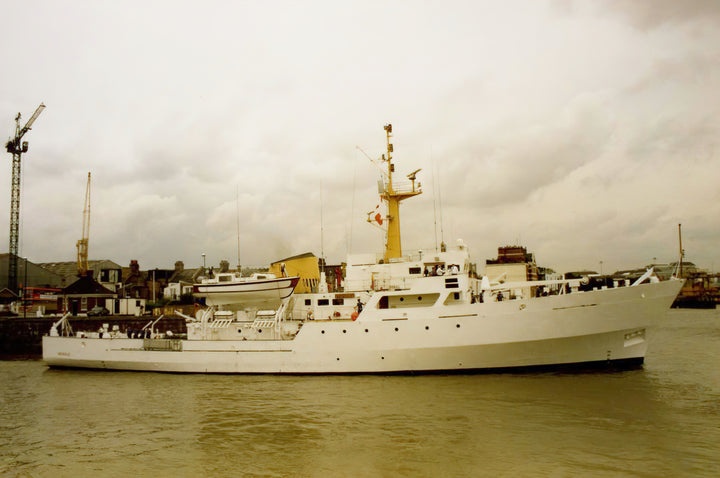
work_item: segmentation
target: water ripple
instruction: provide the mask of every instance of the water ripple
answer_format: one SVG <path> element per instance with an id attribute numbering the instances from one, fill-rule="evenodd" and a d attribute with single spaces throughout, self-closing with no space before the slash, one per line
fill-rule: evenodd
<path id="1" fill-rule="evenodd" d="M 684 312 L 671 314 L 665 327 L 659 330 L 644 369 L 613 373 L 554 373 L 482 375 L 285 377 L 281 376 L 209 376 L 48 370 L 40 361 L 0 362 L 0 474 L 13 477 L 138 476 L 376 477 L 381 476 L 637 476 L 714 476 L 720 465 L 720 368 L 714 356 L 719 344 L 716 317 Z"/>

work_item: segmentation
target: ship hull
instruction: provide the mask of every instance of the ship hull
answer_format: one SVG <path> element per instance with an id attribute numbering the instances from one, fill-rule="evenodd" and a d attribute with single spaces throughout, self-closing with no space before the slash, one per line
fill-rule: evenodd
<path id="1" fill-rule="evenodd" d="M 228 348 L 216 350 L 196 350 L 185 348 L 181 351 L 156 351 L 142 350 L 142 344 L 130 344 L 128 339 L 91 339 L 55 338 L 42 344 L 49 352 L 43 356 L 50 367 L 189 373 L 256 374 L 349 374 L 450 372 L 455 371 L 502 370 L 602 365 L 637 365 L 643 363 L 647 347 L 643 344 L 628 348 L 624 346 L 625 336 L 636 331 L 629 328 L 627 331 L 561 339 L 540 340 L 531 342 L 498 344 L 481 344 L 470 346 L 406 350 L 382 350 L 346 353 L 303 354 L 291 349 L 269 348 L 256 351 L 234 350 L 232 343 L 226 344 Z M 198 341 L 195 345 L 208 345 Z M 559 351 L 550 354 L 550 349 Z"/>
<path id="2" fill-rule="evenodd" d="M 680 280 L 660 283 L 523 300 L 443 307 L 441 314 L 434 308 L 406 310 L 398 309 L 364 311 L 356 321 L 307 321 L 292 340 L 170 340 L 162 342 L 139 339 L 116 338 L 104 339 L 48 336 L 43 338 L 43 358 L 49 366 L 62 367 L 189 373 L 274 373 L 278 374 L 399 373 L 488 370 L 594 364 L 640 364 L 645 357 L 649 332 L 665 314 L 680 288 Z"/>

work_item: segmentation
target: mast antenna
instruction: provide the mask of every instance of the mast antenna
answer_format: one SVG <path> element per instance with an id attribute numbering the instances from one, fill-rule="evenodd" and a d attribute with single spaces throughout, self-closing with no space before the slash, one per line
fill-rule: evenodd
<path id="1" fill-rule="evenodd" d="M 437 252 L 438 248 L 438 244 L 437 242 L 438 238 L 437 217 L 438 213 L 437 209 L 437 199 L 438 193 L 437 189 L 436 172 L 436 167 L 435 163 L 434 158 L 431 157 L 431 162 L 433 171 L 433 201 L 434 223 L 434 229 L 435 249 Z"/>
<path id="2" fill-rule="evenodd" d="M 441 249 L 444 253 L 445 246 L 444 239 L 444 231 L 443 212 L 442 203 L 441 184 L 440 171 L 438 168 L 437 173 L 438 179 L 438 183 L 437 187 L 439 208 L 440 224 L 440 229 Z"/>
<path id="3" fill-rule="evenodd" d="M 322 268 L 322 272 L 324 272 L 325 267 L 324 244 L 324 237 L 323 214 L 323 198 L 322 194 L 323 186 L 321 180 L 320 187 L 320 234 L 321 250 Z"/>
<path id="4" fill-rule="evenodd" d="M 678 269 L 679 273 L 679 278 L 683 277 L 682 265 L 684 256 L 684 251 L 682 245 L 681 224 L 678 224 L 679 244 L 679 257 L 680 257 Z"/>
<path id="5" fill-rule="evenodd" d="M 241 275 L 241 261 L 240 238 L 240 220 L 239 197 L 239 183 L 236 187 L 236 202 L 237 236 L 237 259 L 238 257 L 237 266 L 237 270 Z"/>

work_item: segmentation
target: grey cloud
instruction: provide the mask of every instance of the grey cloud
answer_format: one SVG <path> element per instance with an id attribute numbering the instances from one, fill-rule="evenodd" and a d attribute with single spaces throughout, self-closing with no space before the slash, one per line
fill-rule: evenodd
<path id="1" fill-rule="evenodd" d="M 658 0 L 648 1 L 622 0 L 610 0 L 596 5 L 601 5 L 603 10 L 607 9 L 623 16 L 636 27 L 642 29 L 650 29 L 660 27 L 664 25 L 698 21 L 720 24 L 720 3 L 715 0 Z"/>
<path id="2" fill-rule="evenodd" d="M 530 125 L 522 129 L 515 128 L 512 136 L 502 136 L 492 144 L 468 149 L 476 151 L 477 156 L 460 158 L 460 164 L 469 165 L 464 186 L 457 189 L 472 191 L 471 195 L 479 206 L 491 207 L 525 201 L 538 189 L 549 187 L 582 166 L 597 159 L 601 155 L 613 132 L 614 122 L 599 102 L 587 103 L 582 99 L 575 102 L 554 120 L 550 119 L 543 123 Z M 468 198 L 461 196 L 459 200 L 463 202 Z M 459 171 L 452 176 L 460 177 Z"/>
<path id="3" fill-rule="evenodd" d="M 113 2 L 86 8 L 29 3 L 9 5 L 13 19 L 1 33 L 0 58 L 18 69 L 0 80 L 0 113 L 9 131 L 18 108 L 29 114 L 37 100 L 49 105 L 32 134 L 23 192 L 24 251 L 40 260 L 72 259 L 80 231 L 85 173 L 94 172 L 90 255 L 123 263 L 134 257 L 144 266 L 170 266 L 178 259 L 197 266 L 201 254 L 236 261 L 236 186 L 240 187 L 242 262 L 259 265 L 296 252 L 320 252 L 320 189 L 322 198 L 325 255 L 332 261 L 342 260 L 347 248 L 359 253 L 382 249 L 382 233 L 366 224 L 364 214 L 376 205 L 378 172 L 354 146 L 359 145 L 375 158 L 384 152 L 383 123 L 392 122 L 399 177 L 419 168 L 425 194 L 403 203 L 403 245 L 408 250 L 435 246 L 435 181 L 440 182 L 446 243 L 462 235 L 478 260 L 494 255 L 499 242 L 521 238 L 549 265 L 560 267 L 614 257 L 633 263 L 647 245 L 660 258 L 664 242 L 674 249 L 674 223 L 685 222 L 703 238 L 720 232 L 709 218 L 718 216 L 718 190 L 709 179 L 718 175 L 717 149 L 720 29 L 707 28 L 717 22 L 716 8 L 705 2 L 570 2 L 561 16 L 544 1 L 521 9 L 499 2 L 488 9 L 476 3 L 414 5 L 353 3 L 351 7 L 327 4 L 320 18 L 298 4 L 277 12 L 259 1 L 225 6 L 230 13 L 221 18 L 206 9 L 157 2 L 138 16 Z M 697 259 L 708 261 L 716 249 L 697 239 Z M 21 40 L 31 18 L 37 23 L 34 37 Z M 9 199 L 9 166 L 0 175 Z M 8 208 L 0 208 L 0 224 L 7 223 Z M 706 224 L 702 234 L 693 222 Z"/>

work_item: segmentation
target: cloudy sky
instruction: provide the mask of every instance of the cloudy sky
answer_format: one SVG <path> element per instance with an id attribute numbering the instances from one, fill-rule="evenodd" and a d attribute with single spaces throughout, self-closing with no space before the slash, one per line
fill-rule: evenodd
<path id="1" fill-rule="evenodd" d="M 682 222 L 685 257 L 708 269 L 720 268 L 720 7 L 716 0 L 503 1 L 17 1 L 1 0 L 4 21 L 0 34 L 0 123 L 7 138 L 13 134 L 16 113 L 27 120 L 41 101 L 47 107 L 26 136 L 31 148 L 23 158 L 20 254 L 35 262 L 74 260 L 80 234 L 87 173 L 92 172 L 90 259 L 110 259 L 124 266 L 136 258 L 142 268 L 171 268 L 177 259 L 194 268 L 206 253 L 208 265 L 238 260 L 238 211 L 240 219 L 240 262 L 255 266 L 309 251 L 338 263 L 350 252 L 380 252 L 384 234 L 364 221 L 377 202 L 378 170 L 356 146 L 375 158 L 384 152 L 384 124 L 393 123 L 396 169 L 402 176 L 418 169 L 425 194 L 402 203 L 403 251 L 431 250 L 442 239 L 451 244 L 462 237 L 477 263 L 496 256 L 498 245 L 521 244 L 536 254 L 538 264 L 564 271 L 585 268 L 612 270 L 677 259 L 677 224 Z M 7 163 L 0 171 L 0 231 L 7 252 L 12 155 L 5 152 Z"/>

